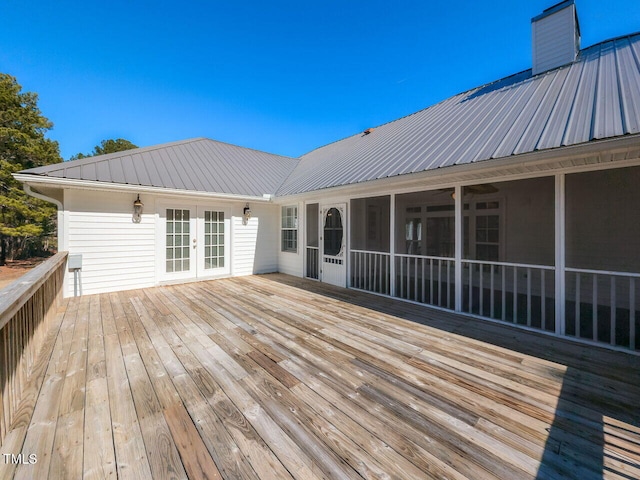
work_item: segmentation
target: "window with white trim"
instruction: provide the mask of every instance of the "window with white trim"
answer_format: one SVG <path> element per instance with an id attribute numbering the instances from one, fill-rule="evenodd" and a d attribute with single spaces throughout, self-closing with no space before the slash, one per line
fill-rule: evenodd
<path id="1" fill-rule="evenodd" d="M 476 212 L 475 219 L 475 239 L 476 259 L 486 261 L 500 261 L 500 206 L 499 201 L 488 201 L 486 202 L 477 202 L 475 205 Z"/>
<path id="2" fill-rule="evenodd" d="M 297 252 L 298 234 L 298 206 L 283 206 L 281 216 L 281 251 L 286 252 Z"/>

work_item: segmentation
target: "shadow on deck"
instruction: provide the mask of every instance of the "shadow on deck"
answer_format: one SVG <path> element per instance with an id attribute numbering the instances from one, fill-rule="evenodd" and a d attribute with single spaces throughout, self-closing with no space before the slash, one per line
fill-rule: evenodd
<path id="1" fill-rule="evenodd" d="M 59 321 L 41 389 L 34 394 L 28 418 L 13 428 L 0 454 L 37 455 L 37 463 L 19 463 L 0 455 L 0 478 L 79 478 L 84 475 L 117 478 L 385 478 L 580 478 L 640 478 L 640 356 L 586 345 L 390 299 L 279 274 L 271 274 L 74 298 L 59 311 Z"/>
<path id="2" fill-rule="evenodd" d="M 532 332 L 523 332 L 507 325 L 483 322 L 474 318 L 429 308 L 404 304 L 392 299 L 368 295 L 310 283 L 301 284 L 297 279 L 290 277 L 277 277 L 278 282 L 328 296 L 335 299 L 422 324 L 439 330 L 503 348 L 524 355 L 563 365 L 566 369 L 562 375 L 562 387 L 557 399 L 553 423 L 545 430 L 549 431 L 536 479 L 569 478 L 583 479 L 608 477 L 636 479 L 640 473 L 640 390 L 640 355 L 623 353 Z"/>

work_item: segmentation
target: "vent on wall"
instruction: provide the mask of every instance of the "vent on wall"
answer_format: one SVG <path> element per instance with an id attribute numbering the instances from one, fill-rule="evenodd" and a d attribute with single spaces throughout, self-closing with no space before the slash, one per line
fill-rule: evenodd
<path id="1" fill-rule="evenodd" d="M 575 61 L 580 49 L 580 32 L 576 8 L 574 0 L 566 0 L 547 9 L 541 14 L 532 19 L 532 51 L 533 61 L 532 70 L 533 76 Z"/>

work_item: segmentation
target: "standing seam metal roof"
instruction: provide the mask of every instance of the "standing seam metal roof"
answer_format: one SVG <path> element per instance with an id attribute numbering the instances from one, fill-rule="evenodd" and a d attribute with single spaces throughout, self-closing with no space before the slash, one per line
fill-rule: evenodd
<path id="1" fill-rule="evenodd" d="M 297 159 L 285 157 L 202 138 L 151 147 L 131 150 L 40 167 L 20 172 L 52 177 L 157 187 L 203 192 L 258 196 L 274 193 L 299 162 Z"/>
<path id="2" fill-rule="evenodd" d="M 281 196 L 306 192 L 461 164 L 465 164 L 587 142 L 600 139 L 640 133 L 640 33 L 600 43 L 583 50 L 572 64 L 533 76 L 529 70 L 457 95 L 416 113 L 375 128 L 369 135 L 358 134 L 317 149 L 301 157 L 300 163 L 276 193 Z"/>
<path id="3" fill-rule="evenodd" d="M 528 70 L 454 96 L 428 108 L 373 129 L 369 134 L 358 134 L 319 148 L 297 159 L 275 155 L 202 138 L 94 157 L 31 169 L 21 172 L 53 177 L 158 187 L 204 192 L 259 196 L 266 194 L 289 195 L 384 178 L 589 142 L 595 140 L 640 133 L 640 32 L 597 44 L 581 51 L 574 63 L 535 76 Z"/>

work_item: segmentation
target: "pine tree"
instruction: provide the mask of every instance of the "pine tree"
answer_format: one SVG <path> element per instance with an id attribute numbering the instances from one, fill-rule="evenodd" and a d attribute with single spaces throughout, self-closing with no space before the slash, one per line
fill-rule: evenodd
<path id="1" fill-rule="evenodd" d="M 0 265 L 4 264 L 6 258 L 16 258 L 41 253 L 44 249 L 46 239 L 55 232 L 56 209 L 53 205 L 27 195 L 19 182 L 14 179 L 10 174 L 29 168 L 61 162 L 58 143 L 46 138 L 45 134 L 54 126 L 47 118 L 43 116 L 37 105 L 38 97 L 36 93 L 23 92 L 15 77 L 0 72 Z"/>

